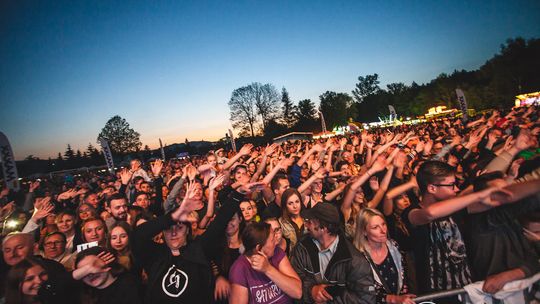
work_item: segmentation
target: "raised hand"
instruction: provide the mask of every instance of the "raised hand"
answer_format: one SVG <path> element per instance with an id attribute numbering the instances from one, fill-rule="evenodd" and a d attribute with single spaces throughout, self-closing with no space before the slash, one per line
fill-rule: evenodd
<path id="1" fill-rule="evenodd" d="M 279 161 L 278 165 L 281 169 L 286 170 L 294 163 L 294 158 L 292 157 L 288 158 L 285 158 Z"/>
<path id="2" fill-rule="evenodd" d="M 318 179 L 322 179 L 326 177 L 328 172 L 324 167 L 319 168 L 314 174 Z"/>
<path id="3" fill-rule="evenodd" d="M 191 181 L 193 181 L 195 178 L 198 172 L 196 168 L 191 164 L 189 164 L 186 169 L 188 179 Z"/>
<path id="4" fill-rule="evenodd" d="M 208 187 L 210 191 L 213 191 L 218 187 L 222 185 L 225 178 L 225 175 L 223 174 L 219 174 L 219 175 L 212 179 L 209 184 Z"/>
<path id="5" fill-rule="evenodd" d="M 29 192 L 34 192 L 40 185 L 40 181 L 36 181 L 38 180 L 31 182 L 29 188 Z"/>
<path id="6" fill-rule="evenodd" d="M 278 146 L 276 143 L 272 143 L 274 144 L 268 145 L 267 146 L 264 151 L 264 155 L 269 156 L 273 154 L 276 150 Z"/>
<path id="7" fill-rule="evenodd" d="M 243 156 L 248 155 L 250 154 L 252 149 L 253 149 L 253 145 L 251 144 L 247 144 L 245 145 L 239 150 L 239 154 Z"/>
<path id="8" fill-rule="evenodd" d="M 394 158 L 393 161 L 393 165 L 397 168 L 404 168 L 407 162 L 407 155 L 404 153 L 400 151 Z"/>
<path id="9" fill-rule="evenodd" d="M 127 168 L 125 168 L 121 170 L 120 175 L 121 181 L 123 185 L 127 185 L 130 181 L 132 177 L 133 173 L 132 171 Z"/>
<path id="10" fill-rule="evenodd" d="M 74 189 L 70 189 L 58 195 L 58 200 L 66 200 L 71 198 L 75 196 L 76 196 L 77 191 Z"/>
<path id="11" fill-rule="evenodd" d="M 116 258 L 112 253 L 105 251 L 104 251 L 100 253 L 96 256 L 100 259 L 107 265 L 113 262 Z"/>
<path id="12" fill-rule="evenodd" d="M 266 186 L 264 182 L 253 182 L 255 183 L 250 183 L 242 185 L 238 188 L 236 189 L 239 193 L 244 194 L 250 194 L 256 191 L 261 190 Z"/>
<path id="13" fill-rule="evenodd" d="M 151 166 L 151 170 L 154 177 L 158 177 L 160 174 L 163 167 L 163 161 L 160 159 L 158 159 L 152 163 Z"/>
<path id="14" fill-rule="evenodd" d="M 317 161 L 316 161 L 314 162 L 313 162 L 311 166 L 311 170 L 314 172 L 318 171 L 321 167 L 321 163 Z"/>
<path id="15" fill-rule="evenodd" d="M 479 192 L 481 203 L 492 207 L 497 207 L 501 205 L 502 205 L 503 201 L 508 199 L 512 197 L 513 196 L 512 192 L 511 192 L 500 187 L 491 187 Z"/>
<path id="16" fill-rule="evenodd" d="M 318 143 L 314 145 L 312 149 L 316 152 L 320 152 L 324 150 L 324 147 L 320 144 Z"/>
<path id="17" fill-rule="evenodd" d="M 535 146 L 536 142 L 534 137 L 530 135 L 530 131 L 527 129 L 522 129 L 516 139 L 514 146 L 517 150 L 521 151 L 529 148 Z"/>
<path id="18" fill-rule="evenodd" d="M 33 215 L 32 216 L 36 222 L 46 217 L 51 214 L 54 209 L 54 205 L 50 203 L 50 199 L 51 198 L 48 197 L 44 198 L 37 198 L 36 201 Z"/>
<path id="19" fill-rule="evenodd" d="M 374 192 L 378 191 L 380 187 L 378 178 L 375 176 L 374 176 L 369 179 L 369 183 L 370 187 Z"/>
<path id="20" fill-rule="evenodd" d="M 387 160 L 385 157 L 379 156 L 375 161 L 371 167 L 368 171 L 371 170 L 372 173 L 371 174 L 381 171 L 387 166 Z"/>

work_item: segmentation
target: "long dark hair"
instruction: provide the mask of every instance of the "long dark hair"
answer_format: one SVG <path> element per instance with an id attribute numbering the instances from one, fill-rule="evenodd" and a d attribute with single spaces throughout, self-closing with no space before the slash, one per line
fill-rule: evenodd
<path id="1" fill-rule="evenodd" d="M 29 296 L 23 294 L 21 288 L 27 272 L 30 268 L 36 266 L 40 266 L 45 270 L 44 266 L 39 260 L 32 257 L 28 257 L 12 267 L 7 275 L 7 280 L 5 298 L 7 303 L 13 304 L 26 303 L 29 301 Z"/>
<path id="2" fill-rule="evenodd" d="M 289 188 L 283 192 L 281 199 L 281 203 L 282 217 L 285 221 L 291 222 L 290 216 L 287 207 L 287 202 L 290 197 L 296 194 L 300 201 L 300 207 L 302 211 L 304 209 L 304 205 L 302 201 L 302 197 L 298 190 L 294 188 Z"/>

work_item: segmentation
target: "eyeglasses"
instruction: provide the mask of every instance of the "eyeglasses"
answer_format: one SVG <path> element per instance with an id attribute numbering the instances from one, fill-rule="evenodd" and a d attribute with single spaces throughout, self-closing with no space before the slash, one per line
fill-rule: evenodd
<path id="1" fill-rule="evenodd" d="M 52 242 L 48 242 L 44 243 L 44 246 L 47 247 L 56 247 L 60 245 L 64 244 L 64 241 L 54 241 Z"/>
<path id="2" fill-rule="evenodd" d="M 450 187 L 455 188 L 453 187 L 458 187 L 458 183 L 456 182 L 448 184 L 433 184 L 434 186 L 445 187 Z"/>

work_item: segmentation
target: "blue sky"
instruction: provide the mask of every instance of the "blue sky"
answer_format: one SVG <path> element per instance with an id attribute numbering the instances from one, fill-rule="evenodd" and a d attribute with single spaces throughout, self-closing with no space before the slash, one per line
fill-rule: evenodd
<path id="1" fill-rule="evenodd" d="M 476 69 L 497 52 L 504 41 L 510 37 L 538 38 L 540 33 L 540 1 L 198 1 L 2 1 L 0 7 L 0 130 L 9 137 L 17 160 L 31 154 L 44 158 L 64 152 L 68 142 L 75 149 L 85 150 L 88 143 L 96 145 L 96 137 L 108 119 L 117 114 L 125 118 L 151 148 L 157 147 L 159 136 L 166 143 L 183 142 L 186 137 L 192 140 L 215 140 L 223 136 L 230 125 L 227 103 L 233 90 L 250 82 L 272 83 L 279 89 L 286 87 L 294 101 L 309 98 L 316 102 L 320 94 L 328 90 L 350 93 L 359 75 L 379 73 L 382 85 L 393 82 L 427 82 L 441 73 L 461 69 Z"/>

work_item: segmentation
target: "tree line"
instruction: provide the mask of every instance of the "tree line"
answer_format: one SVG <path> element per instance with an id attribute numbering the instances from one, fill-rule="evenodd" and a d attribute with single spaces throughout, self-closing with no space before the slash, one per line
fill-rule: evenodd
<path id="1" fill-rule="evenodd" d="M 417 116 L 425 114 L 428 108 L 438 105 L 457 108 L 458 104 L 455 89 L 460 88 L 465 92 L 469 108 L 479 110 L 512 106 L 516 95 L 540 90 L 540 39 L 530 39 L 516 38 L 509 39 L 501 46 L 500 51 L 482 65 L 479 69 L 470 71 L 462 70 L 449 74 L 443 73 L 428 83 L 420 84 L 413 82 L 409 85 L 401 82 L 387 84 L 381 88 L 379 75 L 375 73 L 358 77 L 358 81 L 350 93 L 327 91 L 320 95 L 318 108 L 310 99 L 299 100 L 296 104 L 290 99 L 287 88 L 282 88 L 281 95 L 272 84 L 252 83 L 234 90 L 228 103 L 230 110 L 230 121 L 241 136 L 252 137 L 260 135 L 270 138 L 292 131 L 321 132 L 318 111 L 322 112 L 328 129 L 338 126 L 346 125 L 349 120 L 364 122 L 378 121 L 378 117 L 388 116 L 388 105 L 393 105 L 399 116 Z"/>

